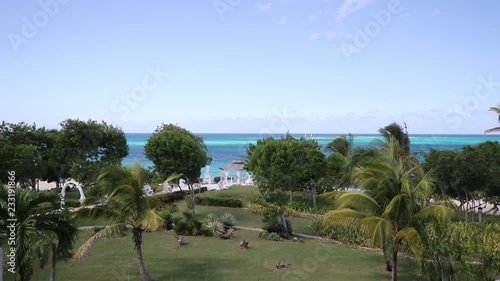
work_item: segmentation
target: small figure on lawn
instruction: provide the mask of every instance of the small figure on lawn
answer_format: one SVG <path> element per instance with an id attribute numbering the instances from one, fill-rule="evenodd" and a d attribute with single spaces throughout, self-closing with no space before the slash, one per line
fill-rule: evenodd
<path id="1" fill-rule="evenodd" d="M 240 249 L 243 249 L 247 250 L 248 248 L 248 244 L 250 243 L 246 240 L 242 240 L 240 243 Z"/>
<path id="2" fill-rule="evenodd" d="M 276 268 L 279 269 L 287 267 L 289 264 L 286 264 L 286 263 L 279 260 L 276 264 Z"/>
<path id="3" fill-rule="evenodd" d="M 183 235 L 178 235 L 177 238 L 177 246 L 182 246 L 183 244 L 183 239 L 184 239 Z"/>

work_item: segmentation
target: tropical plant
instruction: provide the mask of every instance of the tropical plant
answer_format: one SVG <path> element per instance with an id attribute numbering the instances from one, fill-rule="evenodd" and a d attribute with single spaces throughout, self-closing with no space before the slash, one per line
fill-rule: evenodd
<path id="1" fill-rule="evenodd" d="M 78 237 L 78 226 L 71 220 L 66 212 L 61 213 L 61 218 L 57 223 L 57 229 L 51 232 L 44 234 L 39 241 L 35 242 L 37 253 L 34 255 L 38 257 L 40 265 L 42 268 L 50 262 L 50 281 L 56 281 L 56 264 L 58 260 L 65 260 L 71 258 L 73 254 L 73 246 Z"/>
<path id="2" fill-rule="evenodd" d="M 489 111 L 492 111 L 498 114 L 498 120 L 500 123 L 500 106 L 496 106 L 498 107 L 490 107 Z M 491 128 L 485 131 L 485 133 L 491 133 L 498 132 L 500 131 L 500 127 L 493 127 L 495 128 Z"/>
<path id="3" fill-rule="evenodd" d="M 137 164 L 130 167 L 109 167 L 102 170 L 93 189 L 97 189 L 93 194 L 100 194 L 105 196 L 94 196 L 88 197 L 84 204 L 84 207 L 75 212 L 73 216 L 83 219 L 103 219 L 112 223 L 96 233 L 79 247 L 73 257 L 73 263 L 81 260 L 86 256 L 90 247 L 97 241 L 103 238 L 112 237 L 122 234 L 126 227 L 132 230 L 132 238 L 137 257 L 138 265 L 142 281 L 153 281 L 146 270 L 142 251 L 143 235 L 144 231 L 156 231 L 161 229 L 164 225 L 164 221 L 160 215 L 159 210 L 163 203 L 160 197 L 153 193 L 150 197 L 145 191 L 145 186 L 151 183 L 153 176 L 151 172 Z"/>
<path id="4" fill-rule="evenodd" d="M 11 224 L 7 219 L 16 218 L 15 229 L 16 268 L 15 281 L 25 281 L 30 280 L 34 265 L 39 257 L 39 246 L 44 245 L 50 247 L 53 252 L 51 253 L 54 259 L 61 257 L 60 253 L 72 248 L 73 242 L 75 241 L 77 233 L 72 222 L 67 217 L 64 211 L 59 210 L 59 196 L 57 190 L 49 191 L 43 191 L 33 192 L 28 190 L 16 189 L 13 197 L 3 185 L 0 189 L 0 224 L 3 226 L 0 229 L 0 240 L 6 239 L 8 234 L 7 225 Z M 14 198 L 15 206 L 15 213 L 9 212 L 8 203 Z M 55 270 L 53 270 L 50 275 L 55 277 Z M 53 267 L 56 261 L 52 260 L 51 266 Z"/>
<path id="5" fill-rule="evenodd" d="M 342 155 L 342 156 L 347 157 L 352 153 L 354 146 L 354 138 L 352 134 L 347 135 L 349 136 L 340 136 L 336 138 L 329 143 L 325 146 L 324 150 L 329 153 L 333 153 L 337 152 Z"/>
<path id="6" fill-rule="evenodd" d="M 392 280 L 397 280 L 398 251 L 402 241 L 411 241 L 410 245 L 415 245 L 420 238 L 419 233 L 425 222 L 434 220 L 441 221 L 452 215 L 452 209 L 442 205 L 428 203 L 432 194 L 432 186 L 428 177 L 419 166 L 409 166 L 403 152 L 405 148 L 401 148 L 397 140 L 390 138 L 388 143 L 384 144 L 383 148 L 372 152 L 374 157 L 359 162 L 351 172 L 352 181 L 365 192 L 347 192 L 339 193 L 336 198 L 337 209 L 329 212 L 325 215 L 323 221 L 326 226 L 351 223 L 353 219 L 360 220 L 367 231 L 372 236 L 371 245 L 381 247 L 386 255 L 386 261 L 392 260 Z M 421 250 L 416 247 L 412 248 L 417 258 L 421 257 Z"/>

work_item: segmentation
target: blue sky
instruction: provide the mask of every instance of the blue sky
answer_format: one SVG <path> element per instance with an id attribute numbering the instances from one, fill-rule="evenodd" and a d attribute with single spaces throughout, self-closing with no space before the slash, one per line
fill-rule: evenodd
<path id="1" fill-rule="evenodd" d="M 59 122 L 67 118 L 104 120 L 121 127 L 127 132 L 152 132 L 159 123 L 176 123 L 195 132 L 305 133 L 376 133 L 378 128 L 394 121 L 407 123 L 410 133 L 449 134 L 481 133 L 486 129 L 497 125 L 497 117 L 487 109 L 498 104 L 500 91 L 500 20 L 498 16 L 500 1 L 334 0 L 286 0 L 264 1 L 235 0 L 185 1 L 140 1 L 52 0 L 30 1 L 5 0 L 0 3 L 0 82 L 2 86 L 0 119 L 12 122 L 24 121 L 55 129 Z"/>

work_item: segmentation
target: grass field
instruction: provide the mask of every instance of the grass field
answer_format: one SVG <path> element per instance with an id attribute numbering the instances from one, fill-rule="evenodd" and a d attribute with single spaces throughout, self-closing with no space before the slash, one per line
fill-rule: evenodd
<path id="1" fill-rule="evenodd" d="M 240 281 L 253 280 L 309 280 L 313 281 L 330 280 L 390 280 L 390 273 L 384 270 L 384 263 L 381 254 L 348 248 L 321 241 L 307 239 L 303 242 L 275 242 L 258 239 L 258 232 L 240 230 L 236 232 L 237 240 L 223 240 L 211 237 L 186 237 L 186 246 L 176 247 L 174 232 L 145 233 L 143 251 L 147 269 L 153 278 L 158 281 L 167 280 L 236 280 Z M 91 248 L 88 258 L 72 266 L 67 262 L 58 263 L 56 280 L 81 281 L 93 280 L 111 281 L 140 280 L 131 235 L 98 242 Z M 402 259 L 400 268 L 401 280 L 414 280 L 415 276 L 409 268 L 407 260 Z M 37 269 L 32 280 L 37 281 L 48 280 L 48 269 Z M 248 251 L 239 249 L 239 242 L 243 238 L 250 242 Z M 290 264 L 288 268 L 276 269 L 275 264 L 279 259 Z M 91 231 L 81 231 L 79 244 L 92 235 Z M 8 281 L 12 280 L 12 276 L 6 275 Z"/>

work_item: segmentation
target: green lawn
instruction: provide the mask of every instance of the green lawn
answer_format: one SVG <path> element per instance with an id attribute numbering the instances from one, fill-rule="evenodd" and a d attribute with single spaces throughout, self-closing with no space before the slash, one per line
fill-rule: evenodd
<path id="1" fill-rule="evenodd" d="M 221 190 L 207 191 L 198 196 L 206 197 L 233 198 L 241 200 L 245 206 L 249 203 L 252 203 L 254 199 L 258 198 L 261 195 L 257 186 L 233 186 L 229 189 L 225 190 Z"/>
<path id="2" fill-rule="evenodd" d="M 385 271 L 382 254 L 353 249 L 315 240 L 306 240 L 302 242 L 273 242 L 259 239 L 257 232 L 240 230 L 236 232 L 237 240 L 223 240 L 211 237 L 186 237 L 187 246 L 176 247 L 174 232 L 148 233 L 144 234 L 144 257 L 147 268 L 153 278 L 158 281 L 165 280 L 236 280 L 240 281 L 253 280 L 312 280 L 316 281 L 327 280 L 390 280 L 390 273 Z M 72 266 L 67 262 L 59 262 L 57 270 L 57 280 L 83 281 L 92 280 L 113 281 L 140 280 L 133 245 L 130 236 L 97 242 L 91 249 L 88 258 Z M 400 272 L 401 280 L 414 280 L 415 278 L 406 260 L 402 258 Z M 48 269 L 36 269 L 32 281 L 48 280 Z M 291 264 L 288 268 L 277 270 L 274 265 L 279 259 Z M 239 242 L 243 238 L 250 242 L 248 251 L 239 249 Z M 91 235 L 91 231 L 83 231 L 80 235 L 81 239 L 80 243 Z M 9 274 L 5 280 L 13 280 Z"/>

